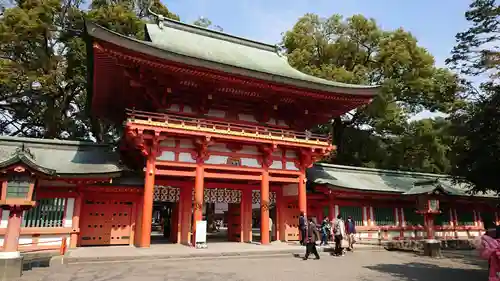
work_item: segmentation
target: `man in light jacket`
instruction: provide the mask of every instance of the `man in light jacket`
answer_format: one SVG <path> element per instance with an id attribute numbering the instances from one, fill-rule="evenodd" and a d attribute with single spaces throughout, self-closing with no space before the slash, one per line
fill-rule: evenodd
<path id="1" fill-rule="evenodd" d="M 343 256 L 344 254 L 342 247 L 342 241 L 345 237 L 346 239 L 345 230 L 345 225 L 341 215 L 339 214 L 333 224 L 333 232 L 335 244 L 335 248 L 334 253 L 337 256 Z"/>

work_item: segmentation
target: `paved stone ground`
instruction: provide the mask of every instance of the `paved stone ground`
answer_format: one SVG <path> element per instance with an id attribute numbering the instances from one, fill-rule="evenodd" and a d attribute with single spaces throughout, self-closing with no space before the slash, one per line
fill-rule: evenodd
<path id="1" fill-rule="evenodd" d="M 372 252 L 360 251 L 351 253 L 344 257 L 333 257 L 326 253 L 321 253 L 321 261 L 313 260 L 303 261 L 300 257 L 286 256 L 259 258 L 191 259 L 145 262 L 123 262 L 91 264 L 76 264 L 63 267 L 39 268 L 26 272 L 19 281 L 72 281 L 156 281 L 163 280 L 182 281 L 243 280 L 247 281 L 312 280 L 371 281 L 436 281 L 451 280 L 456 281 L 487 280 L 486 265 L 483 261 L 479 261 L 471 255 L 454 255 L 450 258 L 434 259 L 420 257 L 410 253 L 390 252 Z"/>

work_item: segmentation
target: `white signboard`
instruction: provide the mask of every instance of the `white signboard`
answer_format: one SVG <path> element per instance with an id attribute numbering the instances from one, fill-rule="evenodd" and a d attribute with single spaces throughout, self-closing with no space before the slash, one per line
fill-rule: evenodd
<path id="1" fill-rule="evenodd" d="M 201 220 L 203 221 L 197 221 L 196 224 L 195 243 L 197 244 L 202 243 L 206 243 L 206 235 L 207 225 L 207 221 Z"/>

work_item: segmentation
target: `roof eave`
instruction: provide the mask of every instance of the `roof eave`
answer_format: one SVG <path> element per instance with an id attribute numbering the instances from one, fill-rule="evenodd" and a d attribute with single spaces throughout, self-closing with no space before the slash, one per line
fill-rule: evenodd
<path id="1" fill-rule="evenodd" d="M 370 99 L 378 95 L 380 86 L 369 86 L 349 85 L 349 87 L 330 86 L 302 80 L 298 80 L 280 76 L 255 71 L 196 58 L 183 55 L 168 51 L 155 46 L 148 42 L 138 40 L 124 36 L 93 23 L 86 21 L 86 35 L 118 46 L 123 48 L 154 57 L 174 62 L 191 66 L 205 68 L 223 72 L 275 83 L 296 87 L 301 89 L 348 95 Z M 88 48 L 91 41 L 87 41 Z"/>
<path id="2" fill-rule="evenodd" d="M 40 165 L 33 161 L 23 154 L 15 154 L 10 158 L 0 163 L 0 169 L 4 169 L 12 166 L 18 164 L 23 164 L 25 165 L 34 171 L 37 172 L 41 173 L 48 176 L 52 176 L 56 174 L 56 171 L 52 169 L 44 167 Z"/>

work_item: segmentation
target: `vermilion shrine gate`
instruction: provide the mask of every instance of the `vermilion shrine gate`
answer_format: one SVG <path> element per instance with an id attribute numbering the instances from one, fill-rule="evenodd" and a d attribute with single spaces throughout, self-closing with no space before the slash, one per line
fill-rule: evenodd
<path id="1" fill-rule="evenodd" d="M 177 242 L 188 244 L 196 232 L 196 221 L 201 221 L 205 190 L 216 189 L 236 190 L 239 199 L 230 204 L 230 213 L 241 214 L 228 225 L 230 233 L 236 233 L 232 240 L 251 241 L 251 216 L 252 192 L 256 190 L 260 192 L 261 218 L 261 244 L 269 243 L 269 225 L 270 192 L 276 193 L 276 237 L 281 238 L 298 236 L 296 226 L 299 211 L 306 212 L 305 170 L 317 159 L 334 150 L 330 137 L 310 133 L 305 130 L 369 102 L 375 94 L 376 87 L 343 84 L 306 75 L 290 67 L 285 58 L 279 56 L 274 46 L 166 19 L 146 26 L 147 42 L 132 39 L 115 33 L 91 23 L 87 23 L 88 44 L 91 55 L 90 67 L 92 76 L 89 82 L 92 87 L 91 104 L 92 112 L 95 117 L 116 123 L 124 122 L 125 131 L 120 147 L 124 161 L 130 166 L 145 165 L 144 189 L 139 200 L 135 244 L 140 247 L 149 247 L 151 227 L 154 185 L 163 185 L 179 189 L 179 199 L 175 208 L 172 227 L 173 239 Z M 296 190 L 291 197 L 284 190 L 284 186 Z M 115 205 L 110 204 L 106 208 L 114 209 Z"/>

